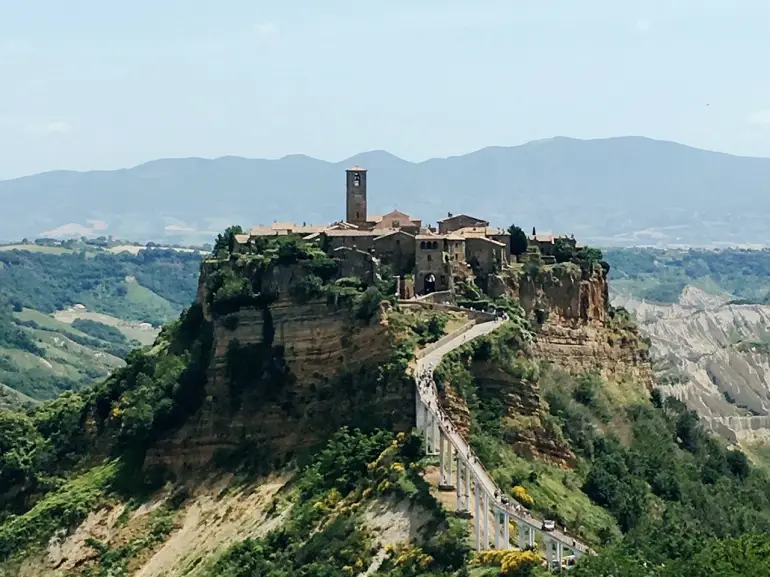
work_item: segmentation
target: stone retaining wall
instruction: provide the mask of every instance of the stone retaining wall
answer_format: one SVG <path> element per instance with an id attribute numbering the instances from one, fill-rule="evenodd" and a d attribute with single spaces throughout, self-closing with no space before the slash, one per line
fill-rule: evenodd
<path id="1" fill-rule="evenodd" d="M 467 314 L 469 318 L 473 320 L 490 321 L 496 318 L 494 314 L 467 308 L 460 307 L 456 305 L 441 304 L 412 300 L 399 300 L 399 305 L 406 306 L 418 307 L 430 310 L 448 310 Z"/>

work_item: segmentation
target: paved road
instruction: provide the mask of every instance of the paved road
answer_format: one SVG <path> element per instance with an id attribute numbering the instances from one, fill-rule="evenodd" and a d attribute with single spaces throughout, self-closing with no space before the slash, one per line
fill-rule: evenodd
<path id="1" fill-rule="evenodd" d="M 440 428 L 464 460 L 470 463 L 472 473 L 486 491 L 494 503 L 494 494 L 505 495 L 495 484 L 493 480 L 441 408 L 438 400 L 436 386 L 432 379 L 432 372 L 441 360 L 443 356 L 473 339 L 487 334 L 495 330 L 505 322 L 505 320 L 484 322 L 476 325 L 463 334 L 443 345 L 417 361 L 416 377 L 427 372 L 431 374 L 430 386 L 422 386 L 419 381 L 417 386 L 420 397 L 437 419 Z M 497 502 L 497 506 L 505 510 L 515 519 L 541 532 L 543 520 L 531 515 L 522 507 L 515 502 L 507 505 Z M 575 552 L 584 553 L 590 550 L 587 546 L 571 536 L 559 530 L 546 533 L 552 538 Z"/>

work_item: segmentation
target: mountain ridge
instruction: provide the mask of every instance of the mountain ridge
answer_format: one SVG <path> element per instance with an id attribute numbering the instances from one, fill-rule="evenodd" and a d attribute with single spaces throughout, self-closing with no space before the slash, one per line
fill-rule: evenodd
<path id="1" fill-rule="evenodd" d="M 495 146 L 456 156 L 409 162 L 381 149 L 363 152 L 333 163 L 299 154 L 273 159 L 252 159 L 236 156 L 155 159 L 131 168 L 108 171 L 53 171 L 0 182 L 0 198 L 8 208 L 0 218 L 3 240 L 67 231 L 65 225 L 80 224 L 70 230 L 88 230 L 87 220 L 104 221 L 108 227 L 92 230 L 92 234 L 195 243 L 234 222 L 247 226 L 279 220 L 324 224 L 344 217 L 344 168 L 357 163 L 369 170 L 369 206 L 372 213 L 383 213 L 396 208 L 417 215 L 427 222 L 443 217 L 447 211 L 486 215 L 495 225 L 508 226 L 512 221 L 526 228 L 574 233 L 588 242 L 607 246 L 688 244 L 695 246 L 770 244 L 770 237 L 762 223 L 770 212 L 770 159 L 737 156 L 644 137 L 619 137 L 589 140 L 560 137 L 509 147 Z"/>

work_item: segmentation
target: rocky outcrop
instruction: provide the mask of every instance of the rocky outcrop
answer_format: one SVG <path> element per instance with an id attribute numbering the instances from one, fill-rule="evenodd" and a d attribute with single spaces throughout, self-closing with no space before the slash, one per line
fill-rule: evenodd
<path id="1" fill-rule="evenodd" d="M 636 383 L 642 390 L 650 390 L 655 382 L 648 353 L 648 345 L 634 329 L 628 328 L 621 330 L 609 323 L 565 323 L 560 320 L 550 319 L 539 331 L 531 352 L 538 358 L 550 361 L 562 369 L 573 373 L 597 372 L 609 381 Z"/>
<path id="2" fill-rule="evenodd" d="M 452 423 L 466 440 L 469 436 L 471 425 L 471 417 L 469 408 L 465 399 L 456 392 L 450 384 L 439 389 L 439 402 L 443 410 L 449 417 Z"/>
<path id="3" fill-rule="evenodd" d="M 539 385 L 524 377 L 516 377 L 496 363 L 485 361 L 472 363 L 470 370 L 479 389 L 479 397 L 501 399 L 505 410 L 504 427 L 504 438 L 520 456 L 529 459 L 537 459 L 565 467 L 573 467 L 576 462 L 575 456 L 569 448 L 567 444 L 545 429 L 540 419 L 543 409 Z"/>
<path id="4" fill-rule="evenodd" d="M 506 269 L 499 275 L 490 277 L 489 295 L 496 297 L 507 293 L 518 299 L 521 305 L 527 313 L 532 314 L 542 311 L 549 318 L 553 315 L 562 320 L 605 322 L 609 304 L 608 295 L 608 285 L 605 269 L 598 265 L 589 270 L 584 270 L 574 263 L 541 266 L 539 269 L 527 269 L 518 264 Z M 543 324 L 539 318 L 533 318 L 539 324 Z"/>
<path id="5" fill-rule="evenodd" d="M 292 296 L 293 288 L 302 278 L 302 272 L 291 266 L 276 266 L 265 275 L 254 293 L 274 295 L 268 302 L 258 300 L 226 313 L 212 311 L 206 269 L 202 275 L 198 300 L 204 304 L 205 315 L 213 324 L 213 347 L 203 408 L 173 438 L 160 445 L 147 462 L 161 462 L 177 470 L 185 466 L 201 466 L 216 457 L 235 452 L 248 457 L 258 465 L 260 460 L 281 461 L 312 449 L 341 426 L 348 425 L 369 429 L 380 426 L 405 431 L 414 425 L 414 385 L 405 375 L 406 360 L 401 367 L 394 359 L 394 337 L 378 314 L 368 323 L 355 318 L 347 306 L 331 306 L 326 298 L 316 298 L 300 303 Z"/>
<path id="6" fill-rule="evenodd" d="M 648 353 L 649 345 L 628 319 L 616 317 L 609 304 L 609 288 L 605 268 L 598 265 L 587 271 L 571 262 L 549 266 L 543 266 L 536 272 L 527 273 L 525 268 L 519 265 L 509 268 L 496 278 L 494 290 L 498 295 L 507 292 L 517 299 L 538 330 L 531 352 L 535 357 L 550 361 L 568 372 L 600 372 L 607 380 L 633 382 L 646 389 L 651 388 L 654 380 Z"/>

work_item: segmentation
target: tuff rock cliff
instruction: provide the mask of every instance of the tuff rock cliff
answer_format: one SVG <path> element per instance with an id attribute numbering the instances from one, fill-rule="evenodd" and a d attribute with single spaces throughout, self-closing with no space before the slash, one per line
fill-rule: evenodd
<path id="1" fill-rule="evenodd" d="M 312 449 L 344 425 L 369 429 L 379 426 L 395 430 L 408 430 L 414 423 L 414 386 L 406 376 L 406 358 L 399 358 L 394 335 L 385 322 L 379 306 L 371 319 L 362 320 L 352 313 L 351 304 L 331 303 L 328 294 L 311 296 L 298 294 L 309 273 L 299 264 L 262 266 L 258 274 L 236 264 L 207 262 L 202 267 L 197 300 L 214 334 L 203 408 L 151 456 L 148 462 L 162 462 L 177 470 L 183 467 L 196 467 L 229 455 L 246 456 L 257 463 L 267 458 L 273 466 Z M 230 305 L 225 307 L 215 293 L 225 290 L 216 279 L 223 274 L 249 282 L 244 298 L 228 299 Z"/>
<path id="2" fill-rule="evenodd" d="M 598 372 L 609 381 L 633 382 L 651 388 L 654 381 L 649 358 L 649 343 L 638 331 L 627 315 L 614 311 L 610 306 L 607 267 L 598 265 L 586 269 L 571 263 L 543 267 L 535 275 L 522 268 L 511 267 L 495 278 L 490 288 L 493 295 L 509 293 L 516 298 L 538 328 L 532 351 L 536 357 L 547 360 L 570 372 Z"/>

